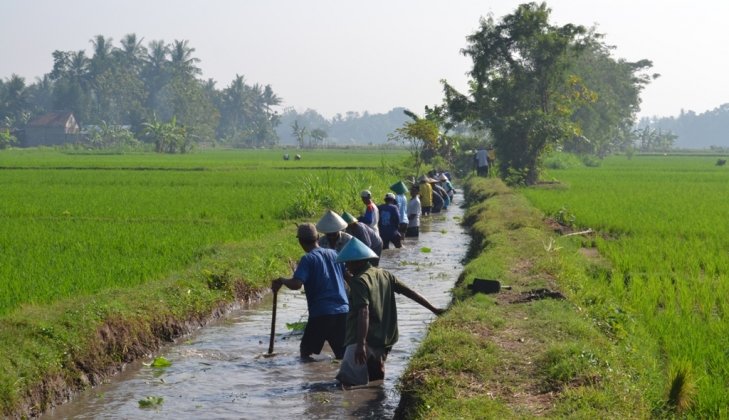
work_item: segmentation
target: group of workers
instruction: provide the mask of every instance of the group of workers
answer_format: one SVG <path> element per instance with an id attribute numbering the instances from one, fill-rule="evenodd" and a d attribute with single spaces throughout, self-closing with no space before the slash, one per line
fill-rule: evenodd
<path id="1" fill-rule="evenodd" d="M 365 207 L 363 215 L 357 219 L 346 211 L 340 215 L 328 209 L 316 224 L 306 223 L 297 226 L 297 240 L 305 252 L 291 278 L 278 278 L 271 283 L 274 294 L 283 286 L 296 290 L 304 287 L 309 315 L 300 346 L 300 356 L 305 359 L 321 352 L 325 341 L 329 343 L 336 359 L 342 360 L 336 379 L 346 388 L 384 379 L 384 364 L 388 354 L 398 339 L 397 315 L 395 293 L 402 294 L 438 315 L 445 311 L 435 307 L 424 297 L 400 281 L 391 273 L 378 267 L 382 249 L 387 249 L 390 243 L 399 248 L 404 237 L 417 237 L 419 233 L 420 216 L 440 211 L 451 202 L 455 191 L 446 174 L 433 174 L 437 179 L 424 175 L 409 188 L 400 180 L 389 188 L 394 192 L 386 194 L 385 203 L 379 206 L 375 205 L 370 190 L 362 191 L 360 195 Z M 442 204 L 435 210 L 436 195 Z M 404 194 L 409 191 L 411 197 L 409 202 Z"/>

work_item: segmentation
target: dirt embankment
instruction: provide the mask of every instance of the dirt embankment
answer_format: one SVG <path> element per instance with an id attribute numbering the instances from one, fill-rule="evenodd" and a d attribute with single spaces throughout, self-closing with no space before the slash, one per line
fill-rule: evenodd
<path id="1" fill-rule="evenodd" d="M 44 310 L 49 314 L 40 319 L 31 313 L 24 322 L 6 320 L 5 324 L 13 324 L 17 336 L 23 337 L 18 353 L 7 355 L 12 366 L 27 364 L 28 368 L 18 373 L 23 380 L 16 380 L 17 388 L 3 397 L 2 413 L 4 417 L 21 418 L 38 416 L 53 407 L 68 401 L 81 390 L 100 384 L 123 369 L 127 363 L 152 354 L 164 346 L 222 316 L 241 302 L 260 299 L 265 290 L 253 288 L 241 279 L 228 282 L 224 289 L 214 290 L 213 284 L 161 284 L 161 291 L 141 294 L 136 290 L 116 292 L 71 303 L 66 302 Z M 48 359 L 57 359 L 58 363 L 49 362 L 41 356 L 43 352 L 51 353 Z M 94 319 L 89 324 L 82 319 Z"/>

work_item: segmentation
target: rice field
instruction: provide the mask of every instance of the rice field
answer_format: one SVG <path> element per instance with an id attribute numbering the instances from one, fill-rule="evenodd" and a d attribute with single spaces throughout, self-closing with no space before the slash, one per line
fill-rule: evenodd
<path id="1" fill-rule="evenodd" d="M 654 368 L 662 371 L 666 379 L 663 389 L 654 390 L 655 394 L 672 393 L 671 387 L 678 387 L 678 398 L 692 407 L 691 413 L 700 417 L 727 417 L 729 404 L 729 222 L 729 169 L 715 165 L 716 157 L 639 156 L 629 160 L 624 157 L 607 158 L 600 167 L 583 167 L 550 171 L 549 175 L 563 183 L 558 187 L 525 189 L 523 193 L 546 214 L 562 220 L 573 220 L 577 229 L 590 228 L 599 232 L 593 239 L 582 239 L 584 247 L 596 247 L 601 255 L 609 260 L 611 267 L 592 272 L 587 284 L 581 285 L 583 299 L 597 299 L 608 295 L 617 301 L 612 329 L 618 339 L 641 329 L 651 339 L 639 345 L 654 349 Z M 658 401 L 665 395 L 653 395 Z"/>
<path id="2" fill-rule="evenodd" d="M 293 221 L 316 220 L 322 208 L 360 212 L 359 192 L 363 187 L 384 193 L 395 177 L 394 172 L 404 156 L 402 151 L 304 151 L 302 161 L 282 161 L 283 151 L 241 150 L 207 151 L 184 155 L 133 154 L 117 155 L 67 154 L 51 149 L 36 150 L 7 150 L 0 153 L 0 317 L 25 304 L 48 304 L 59 298 L 91 293 L 110 288 L 138 286 L 193 263 L 217 244 L 247 240 L 265 241 L 269 233 L 291 228 Z"/>

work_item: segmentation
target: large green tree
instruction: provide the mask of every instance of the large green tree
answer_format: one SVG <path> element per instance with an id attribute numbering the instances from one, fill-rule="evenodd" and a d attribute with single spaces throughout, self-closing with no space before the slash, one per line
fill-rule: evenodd
<path id="1" fill-rule="evenodd" d="M 622 59 L 615 59 L 610 55 L 613 48 L 602 43 L 602 35 L 596 33 L 593 28 L 582 51 L 572 62 L 569 70 L 580 78 L 585 85 L 595 94 L 594 100 L 583 104 L 574 111 L 572 118 L 580 127 L 581 135 L 565 140 L 564 145 L 565 150 L 595 154 L 602 157 L 614 151 L 623 150 L 633 144 L 633 128 L 640 104 L 640 93 L 645 86 L 659 75 L 648 73 L 652 66 L 651 61 L 645 59 L 633 62 Z"/>
<path id="2" fill-rule="evenodd" d="M 467 38 L 468 46 L 461 52 L 471 57 L 473 64 L 469 96 L 460 93 L 444 82 L 445 94 L 450 113 L 456 121 L 468 120 L 491 131 L 500 164 L 500 174 L 531 185 L 537 181 L 540 159 L 545 151 L 562 140 L 578 134 L 578 127 L 571 118 L 575 106 L 590 100 L 590 93 L 579 80 L 567 71 L 574 56 L 579 53 L 586 28 L 574 25 L 554 26 L 549 23 L 550 9 L 544 4 L 529 3 L 520 5 L 513 14 L 507 15 L 498 23 L 491 17 L 481 20 L 479 29 Z"/>

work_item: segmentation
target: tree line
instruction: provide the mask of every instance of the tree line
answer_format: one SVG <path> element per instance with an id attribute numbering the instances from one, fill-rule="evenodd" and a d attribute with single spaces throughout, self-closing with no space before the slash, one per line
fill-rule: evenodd
<path id="1" fill-rule="evenodd" d="M 655 131 L 668 132 L 675 134 L 675 146 L 688 149 L 707 148 L 714 150 L 721 150 L 729 148 L 729 112 L 729 104 L 723 104 L 718 107 L 703 113 L 682 110 L 677 117 L 649 118 L 640 119 L 639 127 Z"/>
<path id="2" fill-rule="evenodd" d="M 23 128 L 32 117 L 53 110 L 71 111 L 84 126 L 93 127 L 93 145 L 131 141 L 138 138 L 154 143 L 158 152 L 185 152 L 194 144 L 215 141 L 238 147 L 259 147 L 275 145 L 278 141 L 275 129 L 279 122 L 279 115 L 273 108 L 282 102 L 270 85 L 250 84 L 239 74 L 225 88 L 217 89 L 214 79 L 202 80 L 199 60 L 187 40 L 176 40 L 170 43 L 160 40 L 145 43 L 135 34 L 128 34 L 115 46 L 111 38 L 99 35 L 91 39 L 91 54 L 84 51 L 53 51 L 53 69 L 29 85 L 24 78 L 14 74 L 6 80 L 0 80 L 0 126 L 6 133 Z"/>

